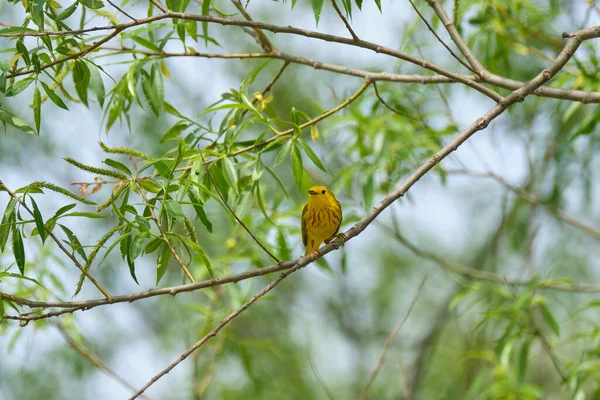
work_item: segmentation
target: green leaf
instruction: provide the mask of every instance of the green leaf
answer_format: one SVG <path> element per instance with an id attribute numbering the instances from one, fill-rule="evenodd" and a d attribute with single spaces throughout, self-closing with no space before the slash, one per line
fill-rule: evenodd
<path id="1" fill-rule="evenodd" d="M 99 9 L 104 7 L 104 4 L 102 0 L 80 0 L 83 5 L 88 8 L 93 9 Z"/>
<path id="2" fill-rule="evenodd" d="M 104 105 L 105 95 L 105 89 L 102 77 L 99 71 L 99 67 L 95 66 L 89 68 L 90 75 L 89 86 L 90 90 L 95 94 L 97 100 L 101 107 L 105 106 Z"/>
<path id="3" fill-rule="evenodd" d="M 65 213 L 67 212 L 76 206 L 76 203 L 72 203 L 64 206 L 57 210 L 53 217 L 51 219 L 57 220 L 58 219 Z"/>
<path id="4" fill-rule="evenodd" d="M 124 164 L 118 161 L 107 158 L 103 162 L 107 165 L 126 173 L 131 177 L 132 173 L 128 167 Z"/>
<path id="5" fill-rule="evenodd" d="M 41 95 L 38 87 L 36 86 L 34 89 L 32 108 L 33 108 L 35 126 L 37 131 L 39 136 L 39 134 L 41 121 Z"/>
<path id="6" fill-rule="evenodd" d="M 293 146 L 293 150 L 291 158 L 292 170 L 297 189 L 299 193 L 302 191 L 302 183 L 303 171 L 304 171 L 301 152 L 297 146 Z"/>
<path id="7" fill-rule="evenodd" d="M 155 62 L 152 66 L 151 71 L 151 78 L 152 84 L 156 91 L 158 96 L 158 105 L 159 111 L 162 111 L 164 104 L 164 95 L 163 76 L 159 64 Z"/>
<path id="8" fill-rule="evenodd" d="M 71 248 L 75 251 L 87 262 L 87 256 L 84 249 L 79 240 L 70 229 L 65 226 L 61 224 L 59 224 L 59 225 L 63 231 L 67 236 L 69 239 L 70 244 L 69 242 Z"/>
<path id="9" fill-rule="evenodd" d="M 201 246 L 187 237 L 179 234 L 176 234 L 179 239 L 180 239 L 189 245 L 201 259 L 205 265 L 210 276 L 214 278 L 214 275 L 211 264 L 205 252 Z"/>
<path id="10" fill-rule="evenodd" d="M 313 11 L 316 23 L 318 25 L 319 20 L 323 5 L 323 0 L 311 0 L 311 4 Z"/>
<path id="11" fill-rule="evenodd" d="M 132 261 L 138 258 L 142 252 L 145 246 L 146 239 L 148 238 L 148 232 L 139 232 L 133 239 L 129 248 L 129 253 L 128 255 Z"/>
<path id="12" fill-rule="evenodd" d="M 80 59 L 75 61 L 73 72 L 73 79 L 79 98 L 86 107 L 88 106 L 88 101 L 87 92 L 89 87 L 90 77 L 90 73 L 89 69 L 87 65 L 83 60 Z"/>
<path id="13" fill-rule="evenodd" d="M 163 276 L 166 271 L 169 262 L 172 256 L 172 254 L 168 246 L 163 242 L 161 248 L 159 255 L 157 259 L 157 268 L 156 285 L 158 285 Z"/>
<path id="14" fill-rule="evenodd" d="M 326 169 L 318 157 L 311 148 L 311 147 L 306 144 L 301 138 L 296 139 L 300 144 L 305 153 L 307 154 L 309 158 L 318 168 L 327 173 Z"/>
<path id="15" fill-rule="evenodd" d="M 381 1 L 382 0 L 374 0 L 380 12 L 382 12 Z"/>
<path id="16" fill-rule="evenodd" d="M 165 102 L 164 106 L 165 112 L 180 118 L 184 118 L 182 114 L 170 104 L 171 103 Z"/>
<path id="17" fill-rule="evenodd" d="M 181 206 L 180 203 L 173 199 L 170 199 L 166 201 L 166 210 L 168 214 L 176 220 L 181 221 L 185 220 L 184 219 L 185 215 Z"/>
<path id="18" fill-rule="evenodd" d="M 197 216 L 210 233 L 212 233 L 212 223 L 208 219 L 206 214 L 203 208 L 203 204 L 200 203 L 200 201 L 191 188 L 188 191 L 188 195 L 193 206 L 196 212 Z"/>
<path id="19" fill-rule="evenodd" d="M 33 78 L 25 78 L 9 86 L 5 93 L 5 96 L 8 97 L 15 96 L 25 90 L 34 80 Z"/>
<path id="20" fill-rule="evenodd" d="M 45 242 L 46 236 L 46 232 L 44 222 L 40 211 L 34 199 L 30 196 L 31 201 L 33 208 L 33 214 L 38 233 L 43 243 Z"/>
<path id="21" fill-rule="evenodd" d="M 276 157 L 275 161 L 273 166 L 275 167 L 282 163 L 288 155 L 290 152 L 292 148 L 292 141 L 290 140 L 283 146 Z"/>
<path id="22" fill-rule="evenodd" d="M 189 128 L 190 124 L 186 123 L 186 122 L 182 120 L 180 121 L 179 121 L 168 130 L 163 136 L 160 142 L 161 143 L 177 138 L 181 133 L 183 131 Z"/>
<path id="23" fill-rule="evenodd" d="M 0 120 L 26 133 L 37 136 L 37 132 L 32 128 L 24 121 L 20 118 L 13 114 L 7 111 L 0 109 Z"/>
<path id="24" fill-rule="evenodd" d="M 523 382 L 527 371 L 528 365 L 529 353 L 529 349 L 530 343 L 527 339 L 523 344 L 519 352 L 518 359 L 517 370 L 517 374 L 519 382 Z"/>
<path id="25" fill-rule="evenodd" d="M 164 241 L 162 237 L 158 237 L 153 239 L 148 243 L 144 249 L 143 253 L 146 254 L 150 254 L 157 250 L 163 243 L 164 245 Z"/>
<path id="26" fill-rule="evenodd" d="M 50 100 L 56 105 L 66 110 L 69 110 L 65 103 L 63 101 L 47 84 L 42 81 L 39 81 L 39 82 Z"/>
<path id="27" fill-rule="evenodd" d="M 560 335 L 560 327 L 558 323 L 552 314 L 546 306 L 545 304 L 540 304 L 539 307 L 543 318 L 546 323 L 552 330 L 557 336 Z"/>
<path id="28" fill-rule="evenodd" d="M 17 202 L 16 198 L 11 198 L 9 201 L 4 213 L 0 226 L 0 253 L 3 253 L 11 230 L 14 226 L 16 218 L 15 213 L 15 209 Z"/>
<path id="29" fill-rule="evenodd" d="M 83 217 L 93 219 L 100 219 L 109 218 L 109 216 L 91 212 L 70 212 L 72 213 L 65 214 L 64 217 Z"/>
<path id="30" fill-rule="evenodd" d="M 164 101 L 164 92 L 162 88 L 162 76 L 159 71 L 157 72 L 155 63 L 152 69 L 150 79 L 145 75 L 143 75 L 142 80 L 142 88 L 147 101 L 150 107 L 154 114 L 158 117 L 162 108 Z M 159 80 L 160 84 L 157 83 Z M 155 78 L 153 77 L 159 75 Z"/>
<path id="31" fill-rule="evenodd" d="M 136 35 L 130 35 L 131 39 L 145 47 L 156 52 L 160 52 L 161 51 L 157 45 L 150 40 L 144 38 Z"/>
<path id="32" fill-rule="evenodd" d="M 184 140 L 180 138 L 178 146 L 177 153 L 172 165 L 170 174 L 172 175 L 175 171 L 178 165 L 179 165 L 183 158 L 185 153 L 185 142 Z"/>
<path id="33" fill-rule="evenodd" d="M 139 285 L 135 272 L 135 265 L 133 260 L 131 259 L 129 254 L 127 254 L 126 259 L 129 269 L 130 274 L 131 276 L 138 285 Z"/>
<path id="34" fill-rule="evenodd" d="M 71 16 L 77 8 L 77 7 L 79 3 L 78 2 L 74 2 L 71 6 L 68 7 L 59 14 L 56 19 L 60 21 L 64 20 Z"/>
<path id="35" fill-rule="evenodd" d="M 28 33 L 37 32 L 36 30 L 24 27 L 14 26 L 13 27 L 3 28 L 5 29 L 0 29 L 0 34 L 13 34 Z"/>
<path id="36" fill-rule="evenodd" d="M 233 190 L 236 194 L 240 194 L 237 187 L 237 183 L 238 179 L 236 170 L 230 158 L 226 157 L 222 159 L 223 167 L 223 174 L 225 179 L 227 183 Z"/>
<path id="37" fill-rule="evenodd" d="M 21 275 L 24 275 L 25 267 L 25 255 L 23 243 L 21 234 L 19 229 L 15 227 L 13 229 L 12 241 L 14 258 L 21 273 Z"/>
<path id="38" fill-rule="evenodd" d="M 207 20 L 202 22 L 202 27 L 203 35 L 205 39 L 205 45 L 208 46 L 208 24 Z M 202 4 L 202 14 L 203 16 L 207 16 L 209 15 L 210 7 L 210 1 L 203 1 Z"/>

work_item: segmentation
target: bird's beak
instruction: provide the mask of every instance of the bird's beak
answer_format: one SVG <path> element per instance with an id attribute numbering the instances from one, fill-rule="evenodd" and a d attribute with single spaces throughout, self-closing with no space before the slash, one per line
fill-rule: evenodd
<path id="1" fill-rule="evenodd" d="M 317 193 L 317 192 L 313 190 L 309 190 L 308 193 L 311 195 L 316 195 Z"/>

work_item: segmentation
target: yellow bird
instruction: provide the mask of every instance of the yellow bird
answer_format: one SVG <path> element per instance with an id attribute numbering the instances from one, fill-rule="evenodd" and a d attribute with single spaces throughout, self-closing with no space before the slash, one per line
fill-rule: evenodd
<path id="1" fill-rule="evenodd" d="M 342 220 L 342 209 L 340 204 L 330 189 L 324 186 L 312 186 L 309 191 L 309 200 L 302 212 L 301 225 L 303 243 L 306 247 L 306 251 L 305 255 L 312 253 L 316 258 L 319 254 L 318 249 L 323 242 L 328 243 L 337 236 Z M 340 235 L 346 236 L 341 233 Z"/>

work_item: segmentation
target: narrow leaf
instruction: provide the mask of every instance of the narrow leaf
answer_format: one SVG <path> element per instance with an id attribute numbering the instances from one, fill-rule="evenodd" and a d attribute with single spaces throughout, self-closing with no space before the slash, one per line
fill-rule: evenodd
<path id="1" fill-rule="evenodd" d="M 303 169 L 304 171 L 301 152 L 297 146 L 293 146 L 293 150 L 291 158 L 292 170 L 297 189 L 300 194 L 302 189 L 302 185 Z"/>
<path id="2" fill-rule="evenodd" d="M 316 154 L 302 139 L 299 138 L 297 139 L 305 153 L 307 154 L 309 158 L 318 168 L 327 173 L 326 169 Z"/>
<path id="3" fill-rule="evenodd" d="M 25 267 L 25 255 L 23 243 L 21 234 L 19 229 L 13 227 L 12 243 L 13 247 L 13 252 L 18 268 L 22 275 L 24 275 Z"/>
<path id="4" fill-rule="evenodd" d="M 41 95 L 38 87 L 36 86 L 34 89 L 32 108 L 33 108 L 35 126 L 38 133 L 39 136 L 39 134 L 41 122 Z"/>
<path id="5" fill-rule="evenodd" d="M 65 103 L 63 101 L 47 84 L 42 81 L 39 81 L 39 82 L 50 100 L 56 105 L 66 110 L 69 110 Z"/>
<path id="6" fill-rule="evenodd" d="M 43 219 L 38 207 L 34 199 L 30 195 L 31 202 L 33 207 L 33 211 L 35 223 L 38 231 L 38 233 L 43 243 L 45 242 L 46 236 L 47 236 Z"/>

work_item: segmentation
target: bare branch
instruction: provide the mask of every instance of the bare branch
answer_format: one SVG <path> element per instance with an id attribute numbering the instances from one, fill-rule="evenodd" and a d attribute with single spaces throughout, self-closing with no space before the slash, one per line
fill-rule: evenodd
<path id="1" fill-rule="evenodd" d="M 338 6 L 336 2 L 336 0 L 330 0 L 332 1 L 332 5 L 338 15 L 343 22 L 349 32 L 354 40 L 358 42 L 359 38 L 355 33 L 351 27 L 348 20 L 347 19 L 342 12 Z"/>
<path id="2" fill-rule="evenodd" d="M 271 42 L 262 31 L 261 29 L 255 27 L 254 31 L 256 34 L 256 39 L 265 52 L 269 52 L 274 50 L 275 48 Z M 234 5 L 240 12 L 247 21 L 253 21 L 253 20 L 239 0 L 231 0 Z M 209 1 L 205 0 L 203 1 Z"/>
<path id="3" fill-rule="evenodd" d="M 111 1 L 112 0 L 107 0 L 108 3 L 120 12 L 135 22 L 137 22 L 137 19 L 136 19 L 122 9 Z"/>
<path id="4" fill-rule="evenodd" d="M 480 77 L 485 78 L 487 75 L 487 71 L 485 68 L 473 54 L 451 20 L 445 12 L 439 1 L 440 0 L 427 0 L 429 4 L 434 10 L 447 30 L 451 38 L 472 67 Z M 455 1 L 454 8 L 454 18 L 457 19 L 458 9 L 458 0 Z"/>
<path id="5" fill-rule="evenodd" d="M 425 24 L 429 30 L 436 38 L 448 51 L 458 62 L 473 73 L 477 74 L 477 71 L 459 58 L 450 48 L 437 34 L 433 28 L 425 18 L 420 12 L 414 3 L 413 0 L 409 0 L 409 1 L 413 8 L 420 18 Z"/>
<path id="6" fill-rule="evenodd" d="M 114 49 L 143 54 L 160 58 L 175 57 L 190 57 L 236 59 L 257 58 L 273 58 L 285 60 L 294 63 L 310 66 L 318 70 L 325 70 L 341 74 L 360 77 L 373 81 L 385 81 L 407 83 L 430 84 L 460 83 L 442 75 L 425 76 L 417 74 L 407 75 L 384 72 L 373 72 L 349 68 L 309 59 L 303 56 L 295 56 L 280 52 L 268 53 L 201 53 L 197 52 L 171 53 L 164 52 L 160 53 L 135 49 L 117 48 L 102 46 L 103 49 L 114 50 Z M 543 86 L 535 90 L 532 94 L 538 96 L 588 103 L 600 103 L 600 92 L 591 92 L 579 90 L 555 88 Z M 510 90 L 516 90 L 527 83 L 489 73 L 480 81 Z M 476 80 L 477 76 L 465 76 L 465 78 Z"/>
<path id="7" fill-rule="evenodd" d="M 84 56 L 101 45 L 107 42 L 123 30 L 147 23 L 169 18 L 215 23 L 230 26 L 242 26 L 260 29 L 277 33 L 287 33 L 316 39 L 359 47 L 401 59 L 437 73 L 464 84 L 476 90 L 497 102 L 502 101 L 502 96 L 477 82 L 462 75 L 454 73 L 429 62 L 396 50 L 363 40 L 357 40 L 298 28 L 290 26 L 281 26 L 259 22 L 193 14 L 173 12 L 168 12 L 132 22 L 121 24 L 115 26 L 97 27 L 75 31 L 16 33 L 0 34 L 1 37 L 39 36 L 54 35 L 70 35 L 101 30 L 113 30 L 111 34 L 95 43 L 82 51 L 41 66 L 39 70 L 43 70 L 50 67 L 68 60 Z M 20 71 L 7 75 L 7 79 L 35 72 L 34 68 Z"/>

